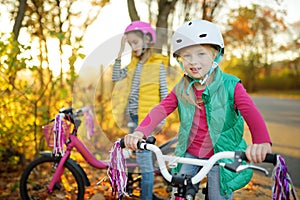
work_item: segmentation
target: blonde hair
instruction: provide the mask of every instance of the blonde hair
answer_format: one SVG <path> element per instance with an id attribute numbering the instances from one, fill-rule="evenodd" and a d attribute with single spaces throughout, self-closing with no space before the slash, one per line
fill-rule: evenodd
<path id="1" fill-rule="evenodd" d="M 182 99 L 184 103 L 189 103 L 199 108 L 201 107 L 197 104 L 195 97 L 193 89 L 193 87 L 190 87 L 189 90 L 191 91 L 187 92 L 187 89 L 191 81 L 192 81 L 191 78 L 186 75 L 185 74 L 179 82 L 176 88 L 176 94 Z"/>

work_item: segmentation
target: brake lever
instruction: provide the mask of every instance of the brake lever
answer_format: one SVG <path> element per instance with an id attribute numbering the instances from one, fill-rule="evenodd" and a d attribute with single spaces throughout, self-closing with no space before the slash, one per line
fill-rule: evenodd
<path id="1" fill-rule="evenodd" d="M 269 175 L 268 169 L 267 171 L 265 168 L 259 166 L 248 164 L 244 165 L 241 165 L 237 167 L 236 172 L 240 172 L 247 169 L 252 169 L 260 171 L 264 173 L 266 177 L 267 176 Z"/>
<path id="2" fill-rule="evenodd" d="M 219 163 L 219 165 L 220 165 L 227 169 L 231 171 L 237 172 L 237 173 L 247 169 L 252 169 L 257 170 L 263 172 L 267 177 L 269 174 L 269 173 L 265 168 L 258 166 L 250 164 L 243 164 L 243 160 L 245 160 L 245 156 L 243 152 L 238 151 L 235 153 L 234 162 L 232 163 Z"/>

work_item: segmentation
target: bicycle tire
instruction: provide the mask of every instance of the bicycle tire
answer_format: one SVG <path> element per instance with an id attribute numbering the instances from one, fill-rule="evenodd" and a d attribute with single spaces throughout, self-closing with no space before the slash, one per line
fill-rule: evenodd
<path id="1" fill-rule="evenodd" d="M 55 171 L 55 166 L 57 166 L 60 158 L 52 157 L 47 157 L 43 156 L 36 159 L 29 164 L 24 171 L 21 177 L 20 182 L 20 195 L 23 200 L 40 199 L 84 199 L 85 187 L 83 179 L 80 173 L 72 165 L 67 162 L 64 165 L 65 169 L 61 179 L 61 183 L 57 183 L 54 188 L 52 193 L 49 193 L 47 187 L 53 176 Z"/>

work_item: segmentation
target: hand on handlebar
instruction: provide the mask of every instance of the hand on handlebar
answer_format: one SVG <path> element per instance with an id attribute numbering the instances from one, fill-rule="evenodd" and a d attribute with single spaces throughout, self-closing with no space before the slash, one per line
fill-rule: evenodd
<path id="1" fill-rule="evenodd" d="M 142 132 L 136 131 L 131 134 L 126 135 L 124 138 L 124 143 L 126 147 L 133 150 L 137 150 L 138 148 L 137 146 L 138 142 L 143 140 L 144 134 Z"/>
<path id="2" fill-rule="evenodd" d="M 259 144 L 252 144 L 248 146 L 245 152 L 248 160 L 253 163 L 256 164 L 260 163 L 264 161 L 267 154 L 268 153 L 272 153 L 272 151 L 270 143 L 263 143 Z"/>

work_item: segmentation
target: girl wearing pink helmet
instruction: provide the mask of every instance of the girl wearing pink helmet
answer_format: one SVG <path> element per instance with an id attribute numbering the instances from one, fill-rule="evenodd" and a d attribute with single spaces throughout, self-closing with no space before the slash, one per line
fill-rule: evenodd
<path id="1" fill-rule="evenodd" d="M 152 50 L 151 50 L 156 41 L 156 35 L 155 31 L 151 26 L 150 24 L 145 22 L 139 21 L 134 21 L 130 25 L 129 24 L 125 30 L 124 35 L 122 39 L 121 46 L 117 59 L 120 59 L 124 50 L 125 46 L 125 44 L 127 41 L 130 45 L 132 49 L 132 53 L 137 57 L 141 58 L 141 61 L 149 56 L 144 56 L 144 53 L 150 54 Z M 138 36 L 140 38 L 135 38 Z"/>
<path id="2" fill-rule="evenodd" d="M 224 44 L 222 35 L 217 26 L 209 21 L 201 20 L 193 20 L 185 23 L 176 30 L 173 36 L 173 54 L 184 72 L 183 77 L 163 101 L 150 111 L 144 120 L 138 126 L 133 134 L 126 135 L 124 141 L 127 147 L 135 150 L 137 142 L 143 138 L 148 136 L 157 124 L 175 110 L 179 111 L 180 125 L 178 135 L 178 143 L 175 150 L 175 155 L 184 157 L 197 158 L 209 158 L 215 153 L 223 151 L 236 151 L 240 150 L 245 151 L 248 160 L 254 163 L 259 163 L 263 161 L 267 153 L 271 153 L 271 140 L 266 125 L 262 116 L 243 86 L 240 79 L 232 75 L 224 73 L 218 66 L 224 52 Z M 232 199 L 232 192 L 247 184 L 251 178 L 252 174 L 251 170 L 246 170 L 237 174 L 215 165 L 207 176 L 208 199 L 215 200 Z M 182 164 L 175 171 L 193 176 L 200 169 L 196 166 Z M 246 122 L 252 135 L 252 144 L 247 145 L 243 138 L 244 128 L 244 119 Z M 198 185 L 195 186 L 191 185 L 187 190 L 186 196 L 192 200 L 198 189 Z"/>
<path id="3" fill-rule="evenodd" d="M 120 81 L 126 78 L 128 82 L 126 82 L 128 91 L 125 92 L 128 96 L 124 98 L 126 101 L 126 111 L 129 116 L 130 122 L 129 120 L 128 127 L 130 128 L 130 132 L 133 132 L 137 125 L 156 104 L 157 104 L 167 95 L 168 91 L 166 79 L 166 72 L 165 68 L 168 64 L 168 57 L 153 52 L 153 47 L 156 40 L 156 35 L 154 30 L 149 23 L 138 21 L 133 21 L 125 30 L 121 42 L 121 46 L 113 67 L 112 78 L 114 82 Z M 148 151 L 144 151 L 142 152 L 136 152 L 137 156 L 137 162 L 142 173 L 141 192 L 141 196 L 143 200 L 153 200 L 153 195 L 154 171 L 152 163 L 152 153 Z M 122 69 L 121 66 L 121 58 L 125 48 L 125 43 L 129 44 L 132 50 L 132 58 L 130 64 Z M 156 129 L 162 129 L 163 123 L 159 124 Z"/>

